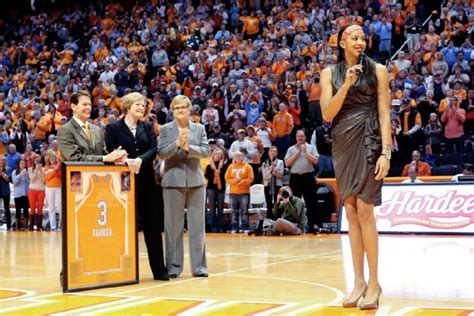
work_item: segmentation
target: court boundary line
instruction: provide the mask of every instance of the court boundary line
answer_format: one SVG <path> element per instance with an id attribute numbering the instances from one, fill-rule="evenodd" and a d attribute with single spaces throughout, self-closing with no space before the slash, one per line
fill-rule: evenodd
<path id="1" fill-rule="evenodd" d="M 295 257 L 291 259 L 275 262 L 260 265 L 222 272 L 214 274 L 210 274 L 209 278 L 245 271 L 250 270 L 263 268 L 276 265 L 288 263 L 295 261 L 302 260 L 315 259 L 321 256 L 329 254 L 341 252 L 341 250 L 335 250 L 319 254 L 313 255 L 307 256 L 309 255 L 299 256 Z M 167 286 L 199 280 L 202 281 L 202 279 L 196 278 L 189 278 L 191 279 L 180 280 L 178 281 L 161 284 L 129 290 L 118 292 L 118 294 L 124 294 L 129 293 L 138 292 L 142 290 L 147 290 Z"/>

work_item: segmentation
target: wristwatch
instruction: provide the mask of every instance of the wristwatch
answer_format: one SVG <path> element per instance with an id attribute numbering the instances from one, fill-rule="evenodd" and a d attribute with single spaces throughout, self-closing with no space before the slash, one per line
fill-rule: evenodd
<path id="1" fill-rule="evenodd" d="M 383 152 L 381 155 L 381 156 L 385 156 L 386 159 L 390 160 L 391 158 L 391 151 L 387 152 Z"/>

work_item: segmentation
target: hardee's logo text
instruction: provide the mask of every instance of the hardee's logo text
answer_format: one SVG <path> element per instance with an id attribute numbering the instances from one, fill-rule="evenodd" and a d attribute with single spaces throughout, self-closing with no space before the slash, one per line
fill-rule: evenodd
<path id="1" fill-rule="evenodd" d="M 464 227 L 470 224 L 474 224 L 474 195 L 465 195 L 457 194 L 456 190 L 448 191 L 442 195 L 432 195 L 428 194 L 418 195 L 413 191 L 396 191 L 388 201 L 384 202 L 377 212 L 377 219 L 386 219 L 390 221 L 392 226 L 407 224 L 417 224 L 432 228 L 454 229 Z"/>

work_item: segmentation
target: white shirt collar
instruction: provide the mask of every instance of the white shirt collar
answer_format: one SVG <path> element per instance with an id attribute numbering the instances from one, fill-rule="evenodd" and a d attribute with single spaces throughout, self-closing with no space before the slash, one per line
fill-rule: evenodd
<path id="1" fill-rule="evenodd" d="M 84 128 L 85 123 L 81 120 L 74 116 L 73 117 L 73 118 L 79 125 L 83 130 Z"/>

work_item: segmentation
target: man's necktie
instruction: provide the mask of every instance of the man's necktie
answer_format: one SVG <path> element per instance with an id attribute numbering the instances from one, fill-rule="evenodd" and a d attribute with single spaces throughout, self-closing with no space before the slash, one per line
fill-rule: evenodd
<path id="1" fill-rule="evenodd" d="M 92 140 L 92 135 L 90 130 L 89 127 L 88 123 L 86 122 L 84 125 L 84 130 L 87 137 L 90 143 Z"/>

